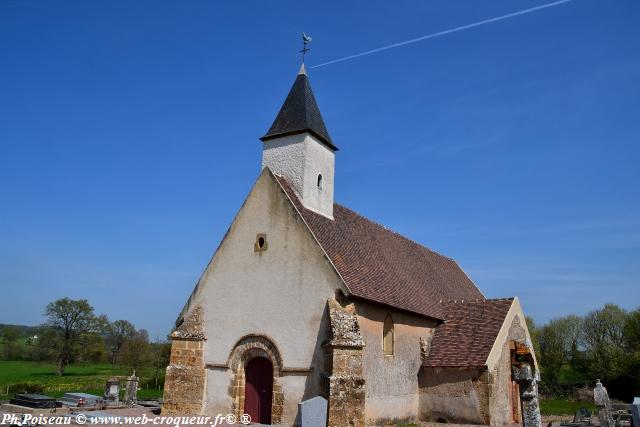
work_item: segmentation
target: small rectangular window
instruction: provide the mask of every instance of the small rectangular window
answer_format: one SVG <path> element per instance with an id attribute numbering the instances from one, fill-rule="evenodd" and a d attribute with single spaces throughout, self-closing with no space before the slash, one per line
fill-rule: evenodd
<path id="1" fill-rule="evenodd" d="M 384 322 L 383 331 L 383 351 L 384 355 L 394 355 L 394 326 L 393 321 L 390 315 L 387 315 Z"/>

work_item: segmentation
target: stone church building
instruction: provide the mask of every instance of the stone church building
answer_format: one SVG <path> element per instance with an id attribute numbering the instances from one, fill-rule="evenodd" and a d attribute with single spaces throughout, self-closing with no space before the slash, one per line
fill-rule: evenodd
<path id="1" fill-rule="evenodd" d="M 334 202 L 334 162 L 337 148 L 326 129 L 303 65 L 270 130 L 263 137 L 262 171 L 178 317 L 172 336 L 171 360 L 166 372 L 163 414 L 249 414 L 255 423 L 291 425 L 299 424 L 298 403 L 319 395 L 328 399 L 328 425 L 338 427 L 376 425 L 418 420 L 489 425 L 522 423 L 527 427 L 540 426 L 537 392 L 539 372 L 522 308 L 517 298 L 487 299 L 454 260 L 431 250 Z"/>

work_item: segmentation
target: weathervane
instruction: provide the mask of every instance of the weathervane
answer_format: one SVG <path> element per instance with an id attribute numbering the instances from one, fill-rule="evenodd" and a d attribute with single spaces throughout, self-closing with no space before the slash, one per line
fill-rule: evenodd
<path id="1" fill-rule="evenodd" d="M 302 34 L 303 48 L 300 52 L 302 53 L 302 62 L 304 65 L 305 54 L 310 50 L 307 45 L 312 41 L 312 38 L 303 32 Z"/>

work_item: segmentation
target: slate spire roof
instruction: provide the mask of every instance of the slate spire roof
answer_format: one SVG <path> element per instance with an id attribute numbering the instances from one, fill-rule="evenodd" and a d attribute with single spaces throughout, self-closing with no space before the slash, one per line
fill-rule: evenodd
<path id="1" fill-rule="evenodd" d="M 267 141 L 274 138 L 308 132 L 318 139 L 330 149 L 337 151 L 338 149 L 333 143 L 326 128 L 312 90 L 303 63 L 290 91 L 272 125 L 265 135 L 260 140 Z"/>

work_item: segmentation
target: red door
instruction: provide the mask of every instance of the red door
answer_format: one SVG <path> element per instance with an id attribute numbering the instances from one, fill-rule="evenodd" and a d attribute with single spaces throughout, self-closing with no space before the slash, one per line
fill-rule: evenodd
<path id="1" fill-rule="evenodd" d="M 245 368 L 245 390 L 244 413 L 250 415 L 252 422 L 266 424 L 271 424 L 272 388 L 273 390 L 273 368 L 271 363 L 267 358 L 258 357 L 250 360 Z"/>

